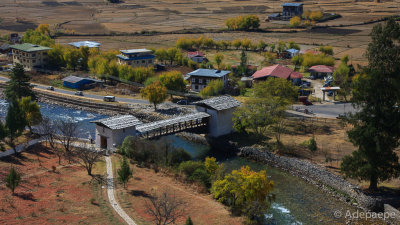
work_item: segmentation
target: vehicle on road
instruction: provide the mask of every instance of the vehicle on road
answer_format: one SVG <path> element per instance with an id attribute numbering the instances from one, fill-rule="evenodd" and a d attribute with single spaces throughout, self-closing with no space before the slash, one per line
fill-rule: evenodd
<path id="1" fill-rule="evenodd" d="M 54 91 L 54 87 L 53 86 L 49 86 L 48 88 L 47 86 L 47 90 L 49 90 Z"/>
<path id="2" fill-rule="evenodd" d="M 104 96 L 103 100 L 107 102 L 115 102 L 115 96 Z"/>
<path id="3" fill-rule="evenodd" d="M 83 92 L 81 91 L 77 91 L 76 90 L 75 95 L 82 96 L 83 96 Z"/>

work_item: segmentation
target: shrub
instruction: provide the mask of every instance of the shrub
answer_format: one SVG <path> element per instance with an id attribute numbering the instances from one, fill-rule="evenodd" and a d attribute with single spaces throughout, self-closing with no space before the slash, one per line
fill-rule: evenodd
<path id="1" fill-rule="evenodd" d="M 248 15 L 246 16 L 239 16 L 234 18 L 230 18 L 225 21 L 225 24 L 229 30 L 245 30 L 258 29 L 260 25 L 260 20 L 258 16 L 256 15 Z"/>
<path id="2" fill-rule="evenodd" d="M 205 172 L 205 167 L 203 163 L 198 161 L 185 161 L 180 164 L 178 168 L 178 171 L 186 175 L 188 178 L 192 176 L 194 172 L 198 169 L 204 170 Z"/>
<path id="3" fill-rule="evenodd" d="M 188 176 L 188 180 L 192 181 L 197 182 L 204 185 L 205 187 L 209 188 L 211 185 L 210 179 L 210 175 L 203 169 L 198 168 L 198 170 L 197 168 L 189 178 Z"/>
<path id="4" fill-rule="evenodd" d="M 172 151 L 169 156 L 169 164 L 170 166 L 174 166 L 178 165 L 183 162 L 191 160 L 191 157 L 189 153 L 188 153 L 183 149 L 177 149 L 173 151 Z"/>
<path id="5" fill-rule="evenodd" d="M 298 27 L 301 23 L 301 21 L 300 17 L 296 16 L 290 19 L 290 26 L 293 27 Z"/>

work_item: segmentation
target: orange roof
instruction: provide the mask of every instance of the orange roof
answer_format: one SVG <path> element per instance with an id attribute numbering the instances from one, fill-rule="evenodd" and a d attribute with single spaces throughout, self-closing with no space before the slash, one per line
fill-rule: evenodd
<path id="1" fill-rule="evenodd" d="M 287 67 L 283 66 L 279 64 L 276 64 L 276 65 L 265 67 L 262 69 L 255 72 L 252 76 L 253 79 L 261 78 L 269 76 L 273 77 L 277 77 L 281 78 L 288 79 L 290 76 L 294 71 L 291 69 Z"/>

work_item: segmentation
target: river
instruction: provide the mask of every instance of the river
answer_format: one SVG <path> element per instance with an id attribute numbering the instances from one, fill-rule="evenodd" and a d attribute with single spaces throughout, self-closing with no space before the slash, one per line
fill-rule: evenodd
<path id="1" fill-rule="evenodd" d="M 355 209 L 336 199 L 300 178 L 295 177 L 284 171 L 237 157 L 221 160 L 229 170 L 238 169 L 244 165 L 248 165 L 254 170 L 266 170 L 268 177 L 274 181 L 274 188 L 273 193 L 275 196 L 275 200 L 272 204 L 266 216 L 269 220 L 269 224 L 285 225 L 288 224 L 342 224 L 345 222 L 343 218 L 334 218 L 334 212 L 339 209 L 344 214 L 346 209 L 353 211 Z M 44 103 L 40 103 L 41 111 L 43 115 L 55 120 L 73 118 L 80 126 L 79 137 L 87 138 L 89 134 L 95 138 L 95 125 L 89 122 L 95 120 L 108 117 L 106 116 L 79 110 Z M 209 146 L 191 143 L 180 137 L 174 135 L 166 136 L 174 146 L 183 148 L 195 158 L 203 158 L 210 150 Z M 0 101 L 0 117 L 3 121 L 7 112 L 7 103 Z"/>

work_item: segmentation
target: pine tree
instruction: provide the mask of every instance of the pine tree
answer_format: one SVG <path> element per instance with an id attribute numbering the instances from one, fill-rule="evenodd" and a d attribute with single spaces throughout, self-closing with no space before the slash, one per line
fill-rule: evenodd
<path id="1" fill-rule="evenodd" d="M 123 185 L 125 189 L 126 187 L 126 185 L 129 180 L 132 176 L 132 170 L 131 170 L 128 162 L 125 156 L 124 156 L 122 161 L 121 164 L 120 169 L 117 170 L 118 178 L 118 179 Z"/>
<path id="2" fill-rule="evenodd" d="M 5 181 L 6 185 L 12 192 L 14 194 L 15 189 L 19 184 L 21 179 L 21 175 L 12 167 L 11 168 L 8 175 L 6 176 Z"/>
<path id="3" fill-rule="evenodd" d="M 22 110 L 18 101 L 14 99 L 11 100 L 13 101 L 9 103 L 9 107 L 8 112 L 6 118 L 6 124 L 7 134 L 6 143 L 11 147 L 14 149 L 15 154 L 17 154 L 15 142 L 15 139 L 20 136 L 21 136 L 24 130 L 27 123 L 24 112 Z"/>
<path id="4" fill-rule="evenodd" d="M 17 63 L 10 74 L 10 81 L 8 81 L 8 84 L 6 88 L 5 93 L 7 101 L 11 101 L 13 99 L 19 99 L 26 96 L 31 96 L 32 100 L 36 99 L 36 97 L 29 82 L 30 80 L 30 76 L 26 74 L 22 65 Z"/>
<path id="5" fill-rule="evenodd" d="M 188 216 L 187 221 L 186 219 L 185 225 L 193 225 L 193 223 L 190 216 Z"/>

